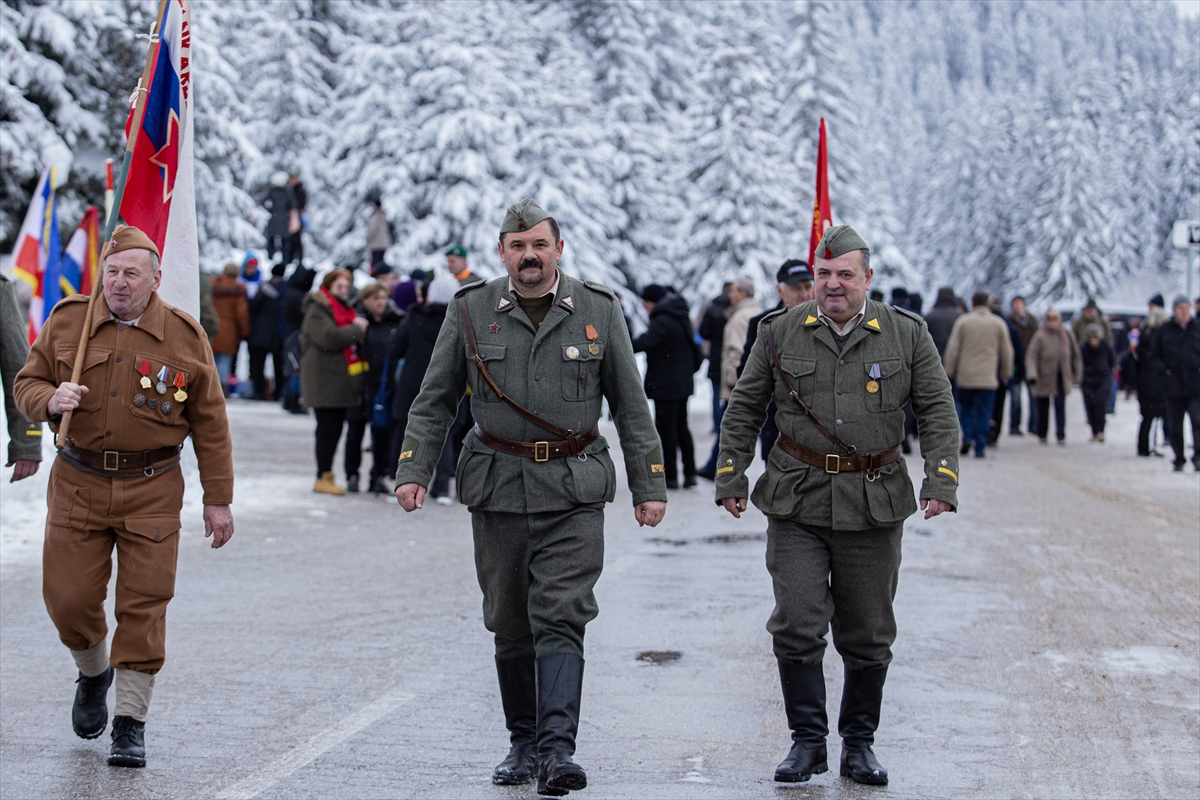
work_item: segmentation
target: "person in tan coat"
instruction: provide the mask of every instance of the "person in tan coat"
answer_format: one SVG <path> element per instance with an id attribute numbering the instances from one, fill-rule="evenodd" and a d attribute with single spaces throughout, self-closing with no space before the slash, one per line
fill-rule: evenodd
<path id="1" fill-rule="evenodd" d="M 985 458 L 990 422 L 994 407 L 996 391 L 1002 381 L 1012 376 L 1014 355 L 1007 324 L 990 310 L 988 292 L 978 291 L 972 296 L 972 311 L 959 317 L 953 325 L 944 356 L 946 375 L 958 385 L 959 414 L 963 437 L 960 454 L 965 455 L 974 442 L 976 458 Z"/>
<path id="2" fill-rule="evenodd" d="M 1037 434 L 1041 443 L 1046 444 L 1049 425 L 1049 408 L 1052 397 L 1054 404 L 1057 442 L 1061 445 L 1065 445 L 1065 396 L 1070 393 L 1071 386 L 1079 382 L 1082 374 L 1082 362 L 1078 343 L 1071 329 L 1064 326 L 1061 315 L 1057 310 L 1051 309 L 1045 313 L 1042 327 L 1032 338 L 1026 353 L 1026 366 L 1027 378 L 1038 409 Z"/>
<path id="3" fill-rule="evenodd" d="M 725 312 L 726 318 L 721 359 L 722 384 L 721 389 L 721 399 L 728 401 L 738 378 L 737 370 L 748 335 L 749 323 L 751 319 L 762 314 L 762 310 L 754 299 L 755 287 L 754 282 L 746 278 L 742 278 L 733 282 L 728 294 L 732 305 Z"/>
<path id="4" fill-rule="evenodd" d="M 50 473 L 43 564 L 43 595 L 49 615 L 80 670 L 72 718 L 76 734 L 85 739 L 99 738 L 108 723 L 107 689 L 116 682 L 110 766 L 145 766 L 144 730 L 155 677 L 165 663 L 165 610 L 174 593 L 184 482 L 179 463 L 183 441 L 191 436 L 203 488 L 205 531 L 217 549 L 232 537 L 233 460 L 225 406 L 207 338 L 200 324 L 182 310 L 165 305 L 156 292 L 161 276 L 156 245 L 137 228 L 119 227 L 101 255 L 102 291 L 96 298 L 81 378 L 71 381 L 89 298 L 78 295 L 65 299 L 54 308 L 15 381 L 14 392 L 20 412 L 33 423 L 46 421 L 57 435 L 68 411 L 73 415 Z M 105 602 L 114 546 L 117 552 L 116 626 L 109 655 Z"/>
<path id="5" fill-rule="evenodd" d="M 234 368 L 241 341 L 250 334 L 250 320 L 246 286 L 237 280 L 238 268 L 234 263 L 225 264 L 222 274 L 211 277 L 212 300 L 217 312 L 219 323 L 217 331 L 212 338 L 212 348 L 223 391 L 228 395 L 230 375 Z"/>

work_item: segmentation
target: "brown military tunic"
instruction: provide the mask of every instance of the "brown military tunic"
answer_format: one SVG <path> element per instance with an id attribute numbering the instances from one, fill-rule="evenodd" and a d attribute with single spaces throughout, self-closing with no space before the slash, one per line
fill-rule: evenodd
<path id="1" fill-rule="evenodd" d="M 117 627 L 112 644 L 112 666 L 155 675 L 165 660 L 165 609 L 173 594 L 184 481 L 173 456 L 155 463 L 165 469 L 151 475 L 123 470 L 120 476 L 72 464 L 60 453 L 50 475 L 43 575 L 45 602 L 62 640 L 71 650 L 85 650 L 100 644 L 108 633 L 103 605 L 115 546 L 118 552 Z M 89 388 L 72 418 L 68 445 L 85 451 L 134 453 L 181 445 L 190 434 L 199 465 L 204 504 L 225 505 L 233 500 L 232 448 L 224 400 L 207 337 L 199 324 L 183 311 L 166 306 L 156 293 L 134 326 L 113 318 L 102 294 L 98 296 L 80 384 Z M 86 297 L 74 296 L 58 304 L 47 321 L 13 387 L 19 409 L 31 422 L 47 421 L 56 433 L 62 417 L 49 417 L 47 403 L 60 383 L 69 382 L 87 306 Z M 142 387 L 143 372 L 148 372 L 151 388 Z"/>

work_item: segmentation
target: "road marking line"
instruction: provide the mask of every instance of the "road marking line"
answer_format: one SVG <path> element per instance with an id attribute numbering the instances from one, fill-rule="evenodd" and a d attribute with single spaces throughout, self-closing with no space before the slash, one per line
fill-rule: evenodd
<path id="1" fill-rule="evenodd" d="M 233 785 L 216 796 L 217 800 L 250 800 L 271 786 L 312 762 L 331 749 L 343 743 L 394 709 L 413 699 L 413 694 L 397 690 L 387 694 L 314 737 L 260 772 Z"/>

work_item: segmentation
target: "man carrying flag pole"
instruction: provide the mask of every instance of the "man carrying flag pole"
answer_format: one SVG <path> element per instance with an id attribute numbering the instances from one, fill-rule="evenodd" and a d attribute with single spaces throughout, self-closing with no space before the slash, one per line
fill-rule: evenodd
<path id="1" fill-rule="evenodd" d="M 62 301 L 47 320 L 13 386 L 18 407 L 30 422 L 48 421 L 57 435 L 58 452 L 49 481 L 42 590 L 50 617 L 79 670 L 71 722 L 78 737 L 91 740 L 102 735 L 108 723 L 107 690 L 115 682 L 116 697 L 108 762 L 110 766 L 141 767 L 146 764 L 145 729 L 155 678 L 165 662 L 166 608 L 174 593 L 184 483 L 179 463 L 184 440 L 191 436 L 203 487 L 205 532 L 219 548 L 232 536 L 233 463 L 224 399 L 206 334 L 190 314 L 158 294 L 167 273 L 188 266 L 167 260 L 155 239 L 137 227 L 123 226 L 112 232 L 101 253 L 99 279 L 89 299 L 77 294 Z M 180 71 L 169 81 L 172 66 L 185 62 L 177 50 L 187 39 L 188 0 L 160 0 L 158 20 L 133 114 L 126 159 L 115 201 L 117 209 L 139 209 L 139 221 L 169 244 L 176 216 L 167 205 L 174 195 L 176 213 L 182 199 L 180 176 L 167 191 L 129 173 L 145 131 L 142 112 L 177 116 L 186 93 Z M 117 553 L 116 626 L 109 649 L 105 600 L 115 547 Z M 150 155 L 174 169 L 180 158 L 166 157 L 161 143 Z M 151 198 L 122 195 L 126 188 L 133 193 L 151 191 Z M 163 102 L 158 91 L 179 102 Z"/>

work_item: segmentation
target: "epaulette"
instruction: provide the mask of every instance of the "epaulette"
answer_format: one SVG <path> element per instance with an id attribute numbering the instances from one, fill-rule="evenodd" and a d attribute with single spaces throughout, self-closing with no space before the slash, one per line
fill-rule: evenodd
<path id="1" fill-rule="evenodd" d="M 609 287 L 603 284 L 589 280 L 583 280 L 584 285 L 596 292 L 604 295 L 613 300 L 617 299 L 615 291 Z"/>
<path id="2" fill-rule="evenodd" d="M 51 310 L 51 313 L 70 304 L 81 303 L 87 303 L 89 299 L 88 295 L 74 294 L 61 299 Z"/>
<path id="3" fill-rule="evenodd" d="M 460 286 L 456 291 L 455 294 L 456 297 L 463 294 L 468 291 L 487 285 L 488 281 L 477 281 Z"/>
<path id="4" fill-rule="evenodd" d="M 779 309 L 775 309 L 768 312 L 763 315 L 760 320 L 760 324 L 764 321 L 771 320 L 783 316 L 791 309 L 785 308 Z"/>
<path id="5" fill-rule="evenodd" d="M 171 306 L 170 310 L 187 322 L 200 337 L 207 340 L 207 334 L 197 320 L 194 319 L 190 314 L 175 306 Z"/>
<path id="6" fill-rule="evenodd" d="M 888 306 L 895 311 L 910 318 L 919 323 L 924 323 L 924 318 L 911 310 L 894 306 Z"/>

